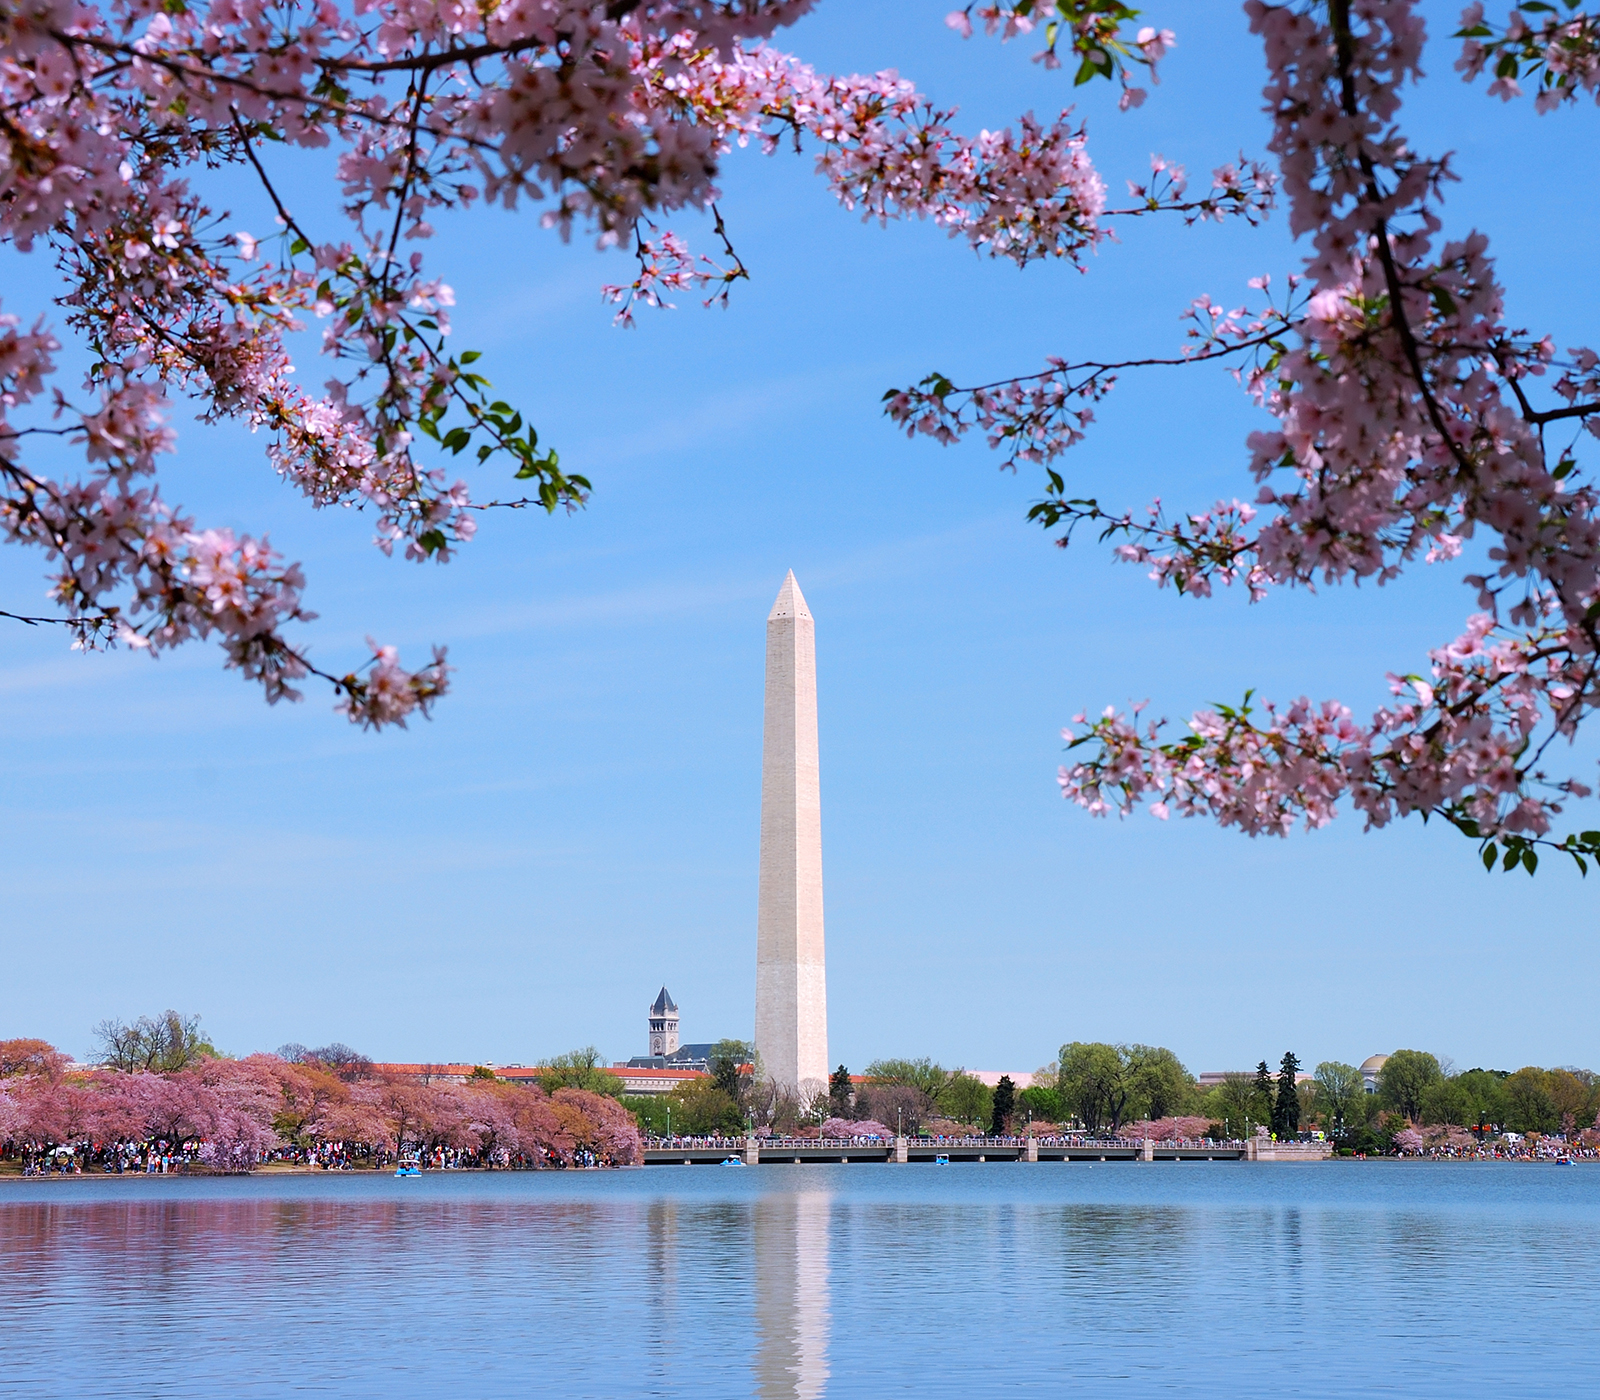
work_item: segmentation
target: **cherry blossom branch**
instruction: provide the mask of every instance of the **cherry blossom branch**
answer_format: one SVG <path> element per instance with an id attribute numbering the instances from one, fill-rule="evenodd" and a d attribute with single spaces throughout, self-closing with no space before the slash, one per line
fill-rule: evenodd
<path id="1" fill-rule="evenodd" d="M 1103 211 L 1102 218 L 1143 216 L 1153 213 L 1175 212 L 1184 214 L 1186 226 L 1207 219 L 1221 222 L 1229 216 L 1241 217 L 1253 227 L 1266 219 L 1275 203 L 1276 174 L 1261 162 L 1249 161 L 1241 151 L 1238 163 L 1221 166 L 1213 172 L 1210 190 L 1198 199 L 1186 200 L 1187 176 L 1184 167 L 1157 154 L 1151 156 L 1152 178 L 1143 184 L 1128 180 L 1129 193 L 1141 202 L 1133 207 Z"/>
<path id="2" fill-rule="evenodd" d="M 1578 0 L 1565 0 L 1570 14 L 1563 19 L 1550 4 L 1532 3 L 1513 6 L 1501 31 L 1484 21 L 1484 4 L 1472 3 L 1463 10 L 1455 37 L 1464 41 L 1455 67 L 1470 83 L 1488 68 L 1495 74 L 1486 91 L 1509 102 L 1523 93 L 1520 80 L 1533 77 L 1539 89 L 1535 101 L 1536 112 L 1546 113 L 1567 102 L 1576 102 L 1582 93 L 1600 90 L 1600 20 L 1585 13 L 1574 13 Z"/>
<path id="3" fill-rule="evenodd" d="M 1034 59 L 1047 69 L 1059 69 L 1058 41 L 1064 34 L 1070 36 L 1070 51 L 1079 58 L 1074 84 L 1081 85 L 1098 77 L 1118 80 L 1123 90 L 1120 105 L 1124 110 L 1142 105 L 1148 95 L 1144 89 L 1129 85 L 1129 64 L 1147 67 L 1153 83 L 1159 83 L 1157 64 L 1176 43 L 1173 32 L 1146 26 L 1130 37 L 1125 30 L 1141 13 L 1117 0 L 1005 0 L 976 0 L 949 14 L 946 23 L 964 37 L 972 36 L 974 12 L 988 34 L 1000 33 L 1003 41 L 1028 33 L 1043 22 L 1045 46 Z"/>
<path id="4" fill-rule="evenodd" d="M 1093 417 L 1092 408 L 1071 406 L 1099 402 L 1115 385 L 1117 372 L 1133 369 L 1193 365 L 1273 345 L 1279 330 L 1274 323 L 1262 322 L 1259 331 L 1205 346 L 1189 354 L 1170 357 L 1154 356 L 1115 362 L 1084 361 L 1071 363 L 1051 356 L 1044 371 L 968 387 L 958 386 L 937 370 L 912 387 L 888 389 L 883 396 L 885 414 L 912 437 L 923 433 L 948 446 L 976 428 L 986 431 L 989 448 L 1007 450 L 1002 469 L 1015 470 L 1019 461 L 1045 465 L 1082 440 Z M 1052 469 L 1047 473 L 1057 496 L 1066 488 Z M 1030 518 L 1046 520 L 1037 508 Z"/>

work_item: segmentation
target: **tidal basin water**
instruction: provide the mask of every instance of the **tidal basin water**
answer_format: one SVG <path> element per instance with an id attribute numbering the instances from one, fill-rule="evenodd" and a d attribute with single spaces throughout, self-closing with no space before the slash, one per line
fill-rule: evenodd
<path id="1" fill-rule="evenodd" d="M 1600 1391 L 1600 1168 L 1487 1163 L 1166 1164 L 1105 1163 L 707 1167 L 479 1175 L 0 1181 L 0 1396 L 334 1396 L 777 1397 L 1117 1393 L 1128 1395 L 1487 1395 Z"/>

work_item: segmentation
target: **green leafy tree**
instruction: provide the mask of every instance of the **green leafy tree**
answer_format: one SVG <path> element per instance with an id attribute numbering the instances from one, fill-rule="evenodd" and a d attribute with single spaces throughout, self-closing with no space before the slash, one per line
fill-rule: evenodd
<path id="1" fill-rule="evenodd" d="M 1286 1052 L 1281 1060 L 1271 1122 L 1273 1133 L 1282 1139 L 1296 1136 L 1299 1130 L 1300 1106 L 1296 1077 L 1299 1070 L 1299 1062 L 1293 1052 Z"/>
<path id="2" fill-rule="evenodd" d="M 1382 1155 L 1391 1153 L 1394 1149 L 1393 1139 L 1395 1132 L 1405 1129 L 1407 1120 L 1398 1110 L 1378 1107 L 1367 1121 L 1350 1129 L 1345 1138 L 1344 1145 L 1348 1150 L 1368 1155 Z"/>
<path id="3" fill-rule="evenodd" d="M 1107 1127 L 1113 1132 L 1123 1124 L 1144 1116 L 1163 1118 L 1191 1112 L 1198 1098 L 1193 1079 L 1172 1050 L 1158 1046 L 1074 1042 L 1062 1047 L 1055 1086 L 1061 1115 L 1076 1115 L 1091 1132 Z"/>
<path id="4" fill-rule="evenodd" d="M 853 1110 L 854 1102 L 854 1089 L 847 1067 L 841 1063 L 829 1078 L 828 1109 L 831 1116 L 843 1119 L 849 1119 Z"/>
<path id="5" fill-rule="evenodd" d="M 174 1073 L 208 1058 L 218 1058 L 218 1053 L 201 1030 L 199 1016 L 185 1016 L 171 1008 L 157 1017 L 141 1017 L 130 1023 L 107 1019 L 94 1028 L 98 1042 L 97 1061 L 105 1066 L 127 1072 Z"/>
<path id="6" fill-rule="evenodd" d="M 746 1131 L 746 1118 L 744 1109 L 732 1096 L 710 1079 L 697 1079 L 681 1085 L 666 1096 L 671 1101 L 673 1133 L 695 1136 L 719 1134 L 727 1136 L 740 1136 Z"/>
<path id="7" fill-rule="evenodd" d="M 965 1124 L 982 1124 L 991 1117 L 994 1094 L 990 1089 L 974 1076 L 963 1071 L 957 1071 L 951 1077 L 936 1105 L 937 1110 L 955 1121 Z"/>
<path id="8" fill-rule="evenodd" d="M 1270 1121 L 1273 1100 L 1260 1088 L 1259 1077 L 1241 1073 L 1230 1073 L 1207 1094 L 1202 1106 L 1207 1116 L 1221 1124 L 1221 1135 L 1230 1138 L 1247 1138 L 1257 1125 Z"/>
<path id="9" fill-rule="evenodd" d="M 1556 1131 L 1560 1123 L 1560 1111 L 1552 1094 L 1549 1073 L 1537 1067 L 1527 1066 L 1509 1075 L 1504 1086 L 1507 1103 L 1506 1126 L 1514 1131 L 1548 1133 Z"/>
<path id="10" fill-rule="evenodd" d="M 619 1102 L 633 1115 L 641 1133 L 650 1136 L 661 1137 L 666 1136 L 672 1124 L 669 1109 L 669 1096 L 652 1094 L 648 1095 L 624 1096 Z M 677 1129 L 682 1131 L 682 1125 L 678 1124 Z"/>
<path id="11" fill-rule="evenodd" d="M 743 1108 L 747 1107 L 750 1082 L 754 1076 L 745 1072 L 745 1066 L 753 1066 L 754 1050 L 751 1043 L 733 1039 L 722 1039 L 714 1045 L 708 1055 L 708 1069 L 717 1087 Z"/>
<path id="12" fill-rule="evenodd" d="M 1057 1081 L 1059 1094 L 1071 1112 L 1092 1132 L 1119 1127 L 1126 1111 L 1130 1090 L 1127 1061 L 1120 1047 L 1104 1043 L 1072 1042 L 1062 1047 Z"/>
<path id="13" fill-rule="evenodd" d="M 1426 1052 L 1401 1049 L 1389 1056 L 1378 1075 L 1378 1099 L 1383 1106 L 1397 1110 L 1408 1120 L 1417 1121 L 1421 1113 L 1423 1096 L 1429 1088 L 1439 1083 L 1444 1077 L 1437 1058 Z"/>
<path id="14" fill-rule="evenodd" d="M 1034 1085 L 1022 1091 L 1017 1097 L 1021 1110 L 1028 1112 L 1033 1120 L 1049 1123 L 1060 1123 L 1070 1115 L 1057 1089 L 1050 1086 Z"/>
<path id="15" fill-rule="evenodd" d="M 1165 1047 L 1134 1044 L 1124 1050 L 1131 1086 L 1129 1116 L 1136 1112 L 1151 1119 L 1181 1116 L 1192 1111 L 1196 1098 L 1195 1081 L 1174 1052 Z"/>
<path id="16" fill-rule="evenodd" d="M 1359 1069 L 1343 1062 L 1321 1062 L 1314 1071 L 1314 1081 L 1317 1087 L 1315 1103 L 1324 1129 L 1330 1138 L 1342 1139 L 1353 1124 L 1364 1121 L 1365 1084 Z"/>
<path id="17" fill-rule="evenodd" d="M 1010 1120 L 1015 1106 L 1015 1085 L 1009 1075 L 1002 1075 L 993 1091 L 990 1133 L 994 1136 L 1000 1136 L 1009 1131 Z"/>
<path id="18" fill-rule="evenodd" d="M 1425 1125 L 1462 1125 L 1468 1111 L 1466 1096 L 1458 1082 L 1458 1077 L 1447 1075 L 1438 1082 L 1425 1089 L 1421 1096 L 1417 1121 Z"/>
<path id="19" fill-rule="evenodd" d="M 1569 1134 L 1575 1129 L 1588 1127 L 1593 1121 L 1594 1114 L 1591 1104 L 1591 1088 L 1582 1077 L 1587 1071 L 1576 1072 L 1565 1068 L 1554 1068 L 1546 1071 L 1546 1090 L 1555 1105 L 1562 1131 Z"/>
<path id="20" fill-rule="evenodd" d="M 548 1094 L 562 1088 L 573 1088 L 621 1099 L 624 1091 L 623 1080 L 602 1066 L 602 1056 L 594 1046 L 587 1046 L 552 1057 L 539 1075 L 539 1082 Z"/>
<path id="21" fill-rule="evenodd" d="M 1461 1100 L 1460 1125 L 1471 1129 L 1481 1137 L 1506 1126 L 1509 1112 L 1506 1089 L 1507 1071 L 1474 1068 L 1454 1077 L 1450 1082 Z"/>

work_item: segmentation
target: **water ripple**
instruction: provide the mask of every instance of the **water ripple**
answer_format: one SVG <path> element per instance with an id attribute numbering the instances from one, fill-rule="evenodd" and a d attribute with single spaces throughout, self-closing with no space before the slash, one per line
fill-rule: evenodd
<path id="1" fill-rule="evenodd" d="M 0 1395 L 94 1397 L 169 1395 L 499 1396 L 515 1389 L 573 1397 L 757 1397 L 798 1400 L 916 1390 L 921 1395 L 1048 1394 L 1108 1384 L 1138 1395 L 1219 1395 L 1258 1386 L 1289 1396 L 1348 1389 L 1375 1396 L 1489 1395 L 1536 1374 L 1540 1389 L 1588 1388 L 1594 1373 L 1587 1327 L 1600 1280 L 1600 1169 L 1495 1165 L 1328 1164 L 1324 1166 L 958 1164 L 948 1168 L 867 1166 L 436 1176 L 409 1183 L 386 1178 L 68 1181 L 0 1185 Z"/>

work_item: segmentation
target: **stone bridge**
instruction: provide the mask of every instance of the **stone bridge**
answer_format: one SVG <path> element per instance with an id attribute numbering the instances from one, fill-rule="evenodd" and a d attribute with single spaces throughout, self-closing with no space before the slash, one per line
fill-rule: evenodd
<path id="1" fill-rule="evenodd" d="M 1315 1161 L 1333 1155 L 1327 1143 L 1276 1143 L 1259 1138 L 1246 1141 L 1170 1141 L 1006 1136 L 941 1139 L 899 1137 L 890 1139 L 790 1138 L 646 1138 L 644 1155 L 645 1165 L 717 1165 L 734 1159 L 746 1165 L 862 1162 L 895 1163 L 950 1161 L 1004 1162 L 1215 1161 Z"/>

